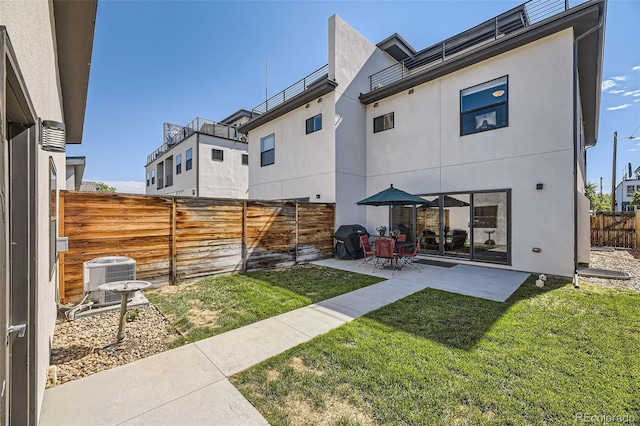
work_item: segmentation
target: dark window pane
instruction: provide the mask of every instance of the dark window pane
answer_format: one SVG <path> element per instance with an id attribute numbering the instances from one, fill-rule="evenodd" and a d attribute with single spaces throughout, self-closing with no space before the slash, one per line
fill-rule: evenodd
<path id="1" fill-rule="evenodd" d="M 267 165 L 274 164 L 275 150 L 272 149 L 261 153 L 261 166 L 265 166 Z"/>
<path id="2" fill-rule="evenodd" d="M 507 126 L 507 104 L 503 104 L 475 111 L 463 114 L 462 119 L 462 135 L 464 135 Z"/>
<path id="3" fill-rule="evenodd" d="M 461 111 L 465 112 L 473 110 L 498 103 L 505 102 L 508 98 L 506 81 L 505 83 L 477 92 L 466 95 L 463 92 L 462 100 Z"/>
<path id="4" fill-rule="evenodd" d="M 394 112 L 387 114 L 382 116 L 374 118 L 374 133 L 394 128 Z"/>
<path id="5" fill-rule="evenodd" d="M 249 154 L 242 154 L 242 165 L 248 165 L 249 160 L 248 155 Z"/>

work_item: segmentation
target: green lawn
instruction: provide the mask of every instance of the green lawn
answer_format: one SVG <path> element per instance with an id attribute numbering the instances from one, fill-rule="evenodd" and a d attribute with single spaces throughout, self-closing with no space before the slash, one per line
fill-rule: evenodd
<path id="1" fill-rule="evenodd" d="M 292 310 L 382 281 L 383 279 L 314 265 L 306 264 L 279 269 L 245 274 L 238 274 L 202 279 L 191 283 L 175 286 L 167 286 L 145 292 L 145 296 L 168 317 L 172 326 L 183 336 L 170 343 L 170 347 L 175 347 L 215 335 Z"/>
<path id="2" fill-rule="evenodd" d="M 535 288 L 533 276 L 504 304 L 430 289 L 415 294 L 369 314 L 232 377 L 232 382 L 273 425 L 304 424 L 391 424 L 409 425 L 496 424 L 582 424 L 581 413 L 599 416 L 635 416 L 631 423 L 640 422 L 640 293 L 585 285 L 578 291 L 566 282 L 550 280 L 544 289 Z"/>

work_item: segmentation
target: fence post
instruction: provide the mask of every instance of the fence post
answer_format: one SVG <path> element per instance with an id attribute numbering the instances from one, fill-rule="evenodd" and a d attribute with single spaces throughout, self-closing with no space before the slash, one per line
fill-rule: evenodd
<path id="1" fill-rule="evenodd" d="M 177 259 L 176 252 L 176 217 L 177 207 L 176 198 L 174 197 L 172 198 L 171 221 L 170 239 L 171 243 L 170 254 L 171 258 L 170 263 L 170 285 L 177 285 L 177 267 L 176 263 Z"/>
<path id="2" fill-rule="evenodd" d="M 248 202 L 244 200 L 243 204 L 242 219 L 242 231 L 241 254 L 241 262 L 242 260 L 241 268 L 241 272 L 245 273 L 247 269 L 247 218 Z"/>
<path id="3" fill-rule="evenodd" d="M 59 267 L 58 271 L 59 275 L 58 279 L 59 285 L 58 292 L 59 290 L 58 298 L 62 303 L 66 303 L 65 294 L 65 253 L 61 252 L 59 255 Z M 61 191 L 59 194 L 59 231 L 61 236 L 65 236 L 64 221 L 65 223 L 65 192 Z"/>
<path id="4" fill-rule="evenodd" d="M 640 229 L 640 213 L 637 209 L 636 212 L 636 216 L 635 231 L 636 237 L 634 242 L 633 248 L 637 248 L 640 247 L 640 232 L 638 232 Z"/>
<path id="5" fill-rule="evenodd" d="M 298 260 L 299 238 L 299 203 L 296 202 L 295 207 L 295 264 L 298 264 Z"/>

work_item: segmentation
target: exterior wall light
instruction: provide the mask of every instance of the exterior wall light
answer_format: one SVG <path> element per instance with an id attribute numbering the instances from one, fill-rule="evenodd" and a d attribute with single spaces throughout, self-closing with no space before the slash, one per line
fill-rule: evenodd
<path id="1" fill-rule="evenodd" d="M 43 150 L 53 152 L 66 152 L 66 134 L 65 125 L 62 123 L 50 120 L 45 120 L 41 122 L 40 142 Z"/>

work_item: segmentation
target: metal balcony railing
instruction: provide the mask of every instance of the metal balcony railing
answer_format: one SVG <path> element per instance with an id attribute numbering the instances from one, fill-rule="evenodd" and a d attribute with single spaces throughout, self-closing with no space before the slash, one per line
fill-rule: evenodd
<path id="1" fill-rule="evenodd" d="M 259 115 L 265 113 L 308 89 L 310 87 L 328 76 L 328 64 L 315 71 L 273 96 L 269 98 L 264 102 L 252 109 L 252 115 Z"/>
<path id="2" fill-rule="evenodd" d="M 239 133 L 235 127 L 198 117 L 184 127 L 177 126 L 178 129 L 166 142 L 147 157 L 147 164 L 148 164 L 160 157 L 171 148 L 194 134 L 199 133 L 234 140 L 245 140 L 245 135 Z"/>
<path id="3" fill-rule="evenodd" d="M 491 19 L 471 29 L 445 40 L 442 42 L 418 52 L 410 58 L 386 68 L 374 74 L 369 77 L 370 92 L 421 72 L 461 53 L 486 43 L 500 38 L 562 12 L 569 8 L 568 0 L 531 0 L 523 4 Z"/>

